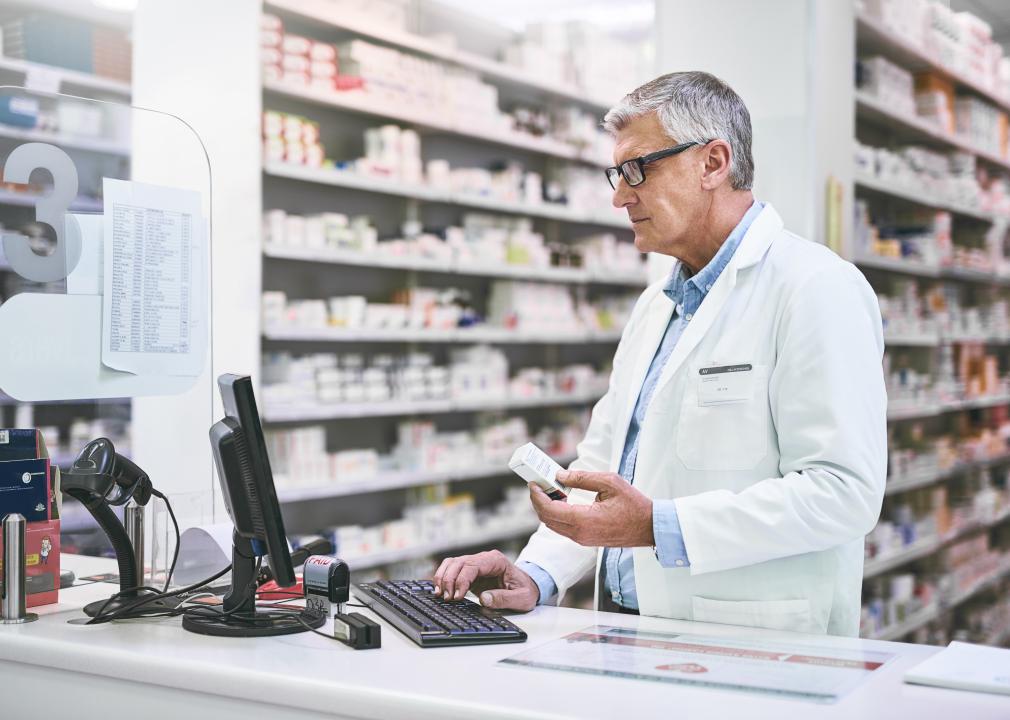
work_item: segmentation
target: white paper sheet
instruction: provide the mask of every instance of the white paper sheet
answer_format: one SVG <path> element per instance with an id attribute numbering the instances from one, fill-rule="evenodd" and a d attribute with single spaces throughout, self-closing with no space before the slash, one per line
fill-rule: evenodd
<path id="1" fill-rule="evenodd" d="M 834 702 L 873 674 L 894 656 L 886 653 L 692 635 L 655 632 L 597 625 L 523 652 L 499 662 L 525 667 L 560 670 L 675 684 L 683 684 L 776 695 L 823 703 Z"/>
<path id="2" fill-rule="evenodd" d="M 201 258 L 205 256 L 205 237 L 199 192 L 104 178 L 104 259 L 102 346 L 102 363 L 112 368 L 142 375 L 198 376 L 202 370 L 206 349 L 206 299 Z"/>
<path id="3" fill-rule="evenodd" d="M 71 271 L 66 280 L 68 295 L 103 295 L 103 248 L 105 240 L 103 229 L 103 216 L 92 214 L 75 214 L 71 216 L 77 221 L 81 236 L 81 257 L 76 267 Z"/>
<path id="4" fill-rule="evenodd" d="M 1005 694 L 1010 695 L 1010 649 L 997 648 L 954 641 L 947 647 L 905 673 L 905 682 L 964 690 Z"/>

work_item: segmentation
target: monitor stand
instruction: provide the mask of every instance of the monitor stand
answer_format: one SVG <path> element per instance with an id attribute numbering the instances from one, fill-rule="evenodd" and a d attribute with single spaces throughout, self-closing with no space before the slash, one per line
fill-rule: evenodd
<path id="1" fill-rule="evenodd" d="M 256 565 L 256 555 L 251 541 L 234 530 L 233 535 L 231 585 L 220 607 L 205 607 L 202 612 L 184 614 L 182 624 L 184 629 L 199 634 L 229 637 L 261 637 L 294 634 L 321 627 L 328 620 L 324 615 L 304 612 L 300 614 L 293 612 L 265 611 L 256 607 L 255 600 L 257 586 Z"/>

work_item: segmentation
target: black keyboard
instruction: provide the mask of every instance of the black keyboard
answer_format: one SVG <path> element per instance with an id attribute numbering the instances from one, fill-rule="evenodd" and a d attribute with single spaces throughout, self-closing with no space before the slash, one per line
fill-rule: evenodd
<path id="1" fill-rule="evenodd" d="M 524 642 L 527 638 L 526 633 L 496 612 L 468 600 L 446 600 L 434 594 L 432 581 L 380 581 L 372 583 L 361 583 L 354 586 L 354 595 L 372 610 L 421 647 L 434 647 Z"/>

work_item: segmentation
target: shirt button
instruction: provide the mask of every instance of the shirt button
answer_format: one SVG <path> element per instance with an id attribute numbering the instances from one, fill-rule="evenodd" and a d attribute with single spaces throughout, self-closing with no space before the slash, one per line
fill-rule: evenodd
<path id="1" fill-rule="evenodd" d="M 674 563 L 678 566 L 683 566 L 684 564 L 684 560 L 680 559 L 677 559 Z"/>
<path id="2" fill-rule="evenodd" d="M 686 313 L 685 320 L 687 321 L 691 321 L 693 317 L 693 313 L 688 313 L 687 315 Z"/>
<path id="3" fill-rule="evenodd" d="M 712 284 L 710 283 L 705 286 L 706 291 L 710 291 L 712 287 Z"/>

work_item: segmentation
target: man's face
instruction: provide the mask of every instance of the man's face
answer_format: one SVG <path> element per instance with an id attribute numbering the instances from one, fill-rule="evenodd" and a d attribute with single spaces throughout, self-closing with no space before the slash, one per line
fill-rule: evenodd
<path id="1" fill-rule="evenodd" d="M 677 155 L 665 158 L 645 166 L 645 181 L 632 188 L 621 178 L 613 195 L 613 206 L 627 210 L 635 235 L 635 246 L 642 252 L 657 252 L 684 259 L 683 251 L 691 241 L 691 231 L 702 214 L 707 198 L 701 187 L 704 166 L 699 154 L 700 148 L 695 147 Z M 656 114 L 648 113 L 632 120 L 615 138 L 614 163 L 618 165 L 627 160 L 671 147 L 679 143 L 681 139 L 671 139 L 665 132 Z"/>

